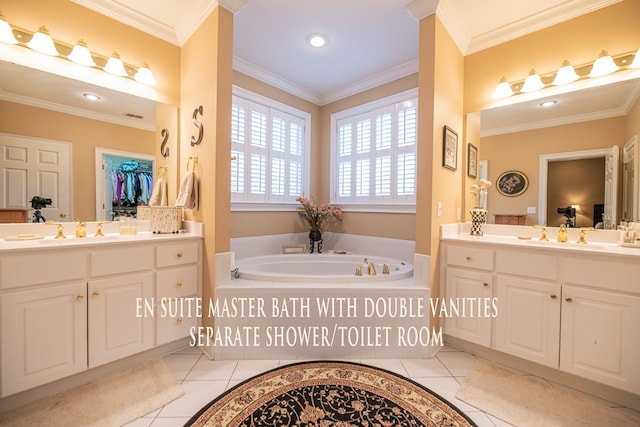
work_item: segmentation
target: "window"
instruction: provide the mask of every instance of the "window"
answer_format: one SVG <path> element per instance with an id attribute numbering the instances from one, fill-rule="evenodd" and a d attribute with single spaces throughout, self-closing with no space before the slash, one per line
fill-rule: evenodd
<path id="1" fill-rule="evenodd" d="M 231 199 L 234 209 L 265 209 L 265 204 L 273 208 L 283 204 L 298 203 L 294 200 L 308 192 L 308 154 L 309 138 L 308 134 L 310 115 L 304 112 L 234 86 L 232 103 L 231 140 L 232 147 L 231 186 Z"/>
<path id="2" fill-rule="evenodd" d="M 417 108 L 417 90 L 412 90 L 388 98 L 337 113 L 332 115 L 332 148 L 331 173 L 332 202 L 356 209 L 409 211 L 414 209 L 416 186 Z"/>

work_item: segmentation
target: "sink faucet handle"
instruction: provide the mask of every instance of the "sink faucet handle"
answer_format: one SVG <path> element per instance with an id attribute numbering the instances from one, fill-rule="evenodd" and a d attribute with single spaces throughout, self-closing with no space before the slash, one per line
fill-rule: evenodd
<path id="1" fill-rule="evenodd" d="M 587 244 L 588 242 L 586 241 L 585 234 L 588 231 L 596 231 L 596 229 L 592 227 L 584 227 L 580 229 L 578 241 L 575 243 L 582 244 Z"/>
<path id="2" fill-rule="evenodd" d="M 51 225 L 55 225 L 57 228 L 57 232 L 54 238 L 54 239 L 58 239 L 67 238 L 64 234 L 64 227 L 61 222 L 56 222 L 48 220 L 44 222 L 46 223 L 44 224 Z"/>
<path id="3" fill-rule="evenodd" d="M 97 223 L 96 228 L 96 232 L 94 237 L 99 237 L 104 236 L 103 230 L 102 228 L 103 224 L 106 224 L 112 222 L 110 221 L 101 221 Z"/>
<path id="4" fill-rule="evenodd" d="M 541 241 L 548 241 L 546 229 L 546 227 L 539 225 L 535 225 L 532 227 L 541 229 L 541 235 L 539 239 Z"/>

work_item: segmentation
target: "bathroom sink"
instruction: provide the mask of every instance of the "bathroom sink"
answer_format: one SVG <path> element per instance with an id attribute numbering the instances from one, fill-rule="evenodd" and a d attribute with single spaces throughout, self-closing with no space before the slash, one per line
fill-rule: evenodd
<path id="1" fill-rule="evenodd" d="M 78 238 L 71 236 L 63 239 L 56 239 L 52 237 L 46 237 L 42 239 L 38 240 L 38 243 L 51 244 L 74 244 L 94 242 L 100 242 L 117 240 L 120 236 L 99 236 L 101 237 L 88 236 L 84 238 Z"/>
<path id="2" fill-rule="evenodd" d="M 551 248 L 558 248 L 585 249 L 590 249 L 605 250 L 608 248 L 615 247 L 615 244 L 610 244 L 598 242 L 594 243 L 579 244 L 575 242 L 564 242 L 551 241 L 529 240 L 525 240 L 524 242 L 529 245 L 550 247 Z"/>

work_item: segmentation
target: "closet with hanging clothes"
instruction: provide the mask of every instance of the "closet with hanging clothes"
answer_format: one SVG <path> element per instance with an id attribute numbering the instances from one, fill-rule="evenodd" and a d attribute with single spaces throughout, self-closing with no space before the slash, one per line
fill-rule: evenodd
<path id="1" fill-rule="evenodd" d="M 106 190 L 111 204 L 111 220 L 121 216 L 126 216 L 137 217 L 137 206 L 144 206 L 148 205 L 152 194 L 154 174 L 153 166 L 153 162 L 140 159 L 125 158 L 117 156 L 105 156 L 105 162 L 107 165 L 107 186 Z"/>

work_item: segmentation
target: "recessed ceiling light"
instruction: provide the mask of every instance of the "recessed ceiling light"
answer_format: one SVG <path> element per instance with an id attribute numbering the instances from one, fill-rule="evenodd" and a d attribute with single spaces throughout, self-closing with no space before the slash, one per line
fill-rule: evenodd
<path id="1" fill-rule="evenodd" d="M 307 41 L 311 46 L 316 47 L 320 47 L 324 46 L 327 42 L 327 37 L 321 34 L 311 34 L 307 39 Z"/>
<path id="2" fill-rule="evenodd" d="M 100 97 L 94 94 L 88 93 L 83 93 L 82 96 L 92 101 L 97 101 L 101 99 Z"/>
<path id="3" fill-rule="evenodd" d="M 554 100 L 549 100 L 551 101 L 545 101 L 539 104 L 542 107 L 550 107 L 556 104 L 558 102 Z"/>

